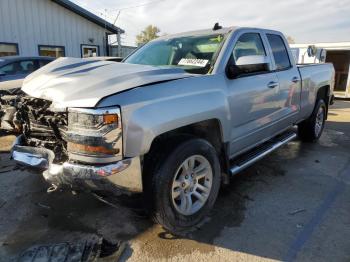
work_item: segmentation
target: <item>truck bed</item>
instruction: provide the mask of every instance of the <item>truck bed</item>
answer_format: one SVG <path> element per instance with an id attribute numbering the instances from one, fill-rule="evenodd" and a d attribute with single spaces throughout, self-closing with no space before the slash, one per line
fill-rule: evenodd
<path id="1" fill-rule="evenodd" d="M 301 97 L 301 111 L 302 117 L 308 117 L 312 112 L 315 104 L 315 100 L 317 96 L 317 92 L 320 87 L 327 86 L 331 86 L 330 95 L 334 94 L 333 93 L 333 85 L 335 73 L 333 65 L 330 63 L 326 63 L 322 64 L 307 64 L 297 65 L 300 75 L 302 83 L 301 84 L 302 88 Z"/>

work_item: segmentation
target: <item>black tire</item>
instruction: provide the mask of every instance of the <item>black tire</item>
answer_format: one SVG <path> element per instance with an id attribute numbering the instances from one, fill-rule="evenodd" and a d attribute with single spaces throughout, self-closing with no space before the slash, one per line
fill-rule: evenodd
<path id="1" fill-rule="evenodd" d="M 315 142 L 321 137 L 325 124 L 326 117 L 327 113 L 327 108 L 325 102 L 321 99 L 319 99 L 316 103 L 316 105 L 312 114 L 309 118 L 298 124 L 298 135 L 301 140 L 307 142 Z M 318 116 L 320 112 L 321 109 L 323 113 L 322 124 L 321 128 L 318 128 L 317 125 L 320 121 L 318 121 Z"/>
<path id="2" fill-rule="evenodd" d="M 165 156 L 158 158 L 159 165 L 155 167 L 151 175 L 147 177 L 149 183 L 146 189 L 147 199 L 152 200 L 151 214 L 154 221 L 160 224 L 167 230 L 173 234 L 178 235 L 184 235 L 199 228 L 203 224 L 206 217 L 216 201 L 220 186 L 220 165 L 218 156 L 214 147 L 205 140 L 196 138 L 187 138 L 186 140 L 179 143 L 172 149 L 168 150 Z M 189 215 L 182 215 L 174 206 L 171 193 L 172 189 L 173 180 L 178 169 L 185 160 L 194 155 L 199 155 L 204 157 L 210 164 L 212 172 L 212 186 L 208 197 L 205 203 L 196 213 Z"/>

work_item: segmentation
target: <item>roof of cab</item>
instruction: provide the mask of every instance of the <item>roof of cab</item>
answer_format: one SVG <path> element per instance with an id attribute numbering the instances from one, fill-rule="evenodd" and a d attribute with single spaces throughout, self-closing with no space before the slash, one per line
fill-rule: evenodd
<path id="1" fill-rule="evenodd" d="M 237 30 L 259 30 L 267 32 L 271 32 L 280 33 L 280 32 L 273 30 L 263 28 L 251 27 L 245 27 L 233 26 L 231 27 L 224 27 L 220 29 L 216 30 L 212 29 L 208 29 L 192 31 L 185 32 L 162 36 L 156 39 L 155 40 L 155 41 L 159 39 L 161 40 L 173 38 L 177 37 L 196 36 L 206 35 L 217 34 L 227 34 L 233 32 Z"/>
<path id="2" fill-rule="evenodd" d="M 217 30 L 209 29 L 207 29 L 191 31 L 169 35 L 162 36 L 156 39 L 167 39 L 176 37 L 195 36 L 205 35 L 216 34 L 225 34 L 229 33 L 238 29 L 240 27 L 225 27 Z"/>

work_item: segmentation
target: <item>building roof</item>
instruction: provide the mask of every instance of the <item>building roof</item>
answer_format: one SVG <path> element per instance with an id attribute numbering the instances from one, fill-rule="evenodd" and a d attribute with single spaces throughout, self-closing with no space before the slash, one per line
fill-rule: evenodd
<path id="1" fill-rule="evenodd" d="M 313 45 L 317 47 L 318 48 L 322 48 L 326 50 L 350 50 L 350 42 L 326 42 L 322 43 L 311 43 L 293 44 L 289 45 L 294 48 L 308 48 L 308 46 Z"/>
<path id="2" fill-rule="evenodd" d="M 68 0 L 50 0 L 83 17 L 96 24 L 104 28 L 105 28 L 113 33 L 117 34 L 118 32 L 122 33 L 126 33 L 125 32 L 122 28 L 117 27 L 103 19 L 92 13 Z"/>

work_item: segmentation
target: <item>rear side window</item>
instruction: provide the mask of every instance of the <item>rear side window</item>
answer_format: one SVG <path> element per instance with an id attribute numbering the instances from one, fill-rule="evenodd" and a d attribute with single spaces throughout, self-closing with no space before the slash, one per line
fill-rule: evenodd
<path id="1" fill-rule="evenodd" d="M 48 60 L 39 60 L 39 68 L 40 68 L 46 65 L 52 61 Z"/>
<path id="2" fill-rule="evenodd" d="M 276 66 L 276 70 L 282 70 L 287 69 L 291 67 L 291 65 L 288 54 L 287 49 L 282 38 L 278 35 L 271 34 L 267 34 L 267 37 L 272 50 Z"/>

